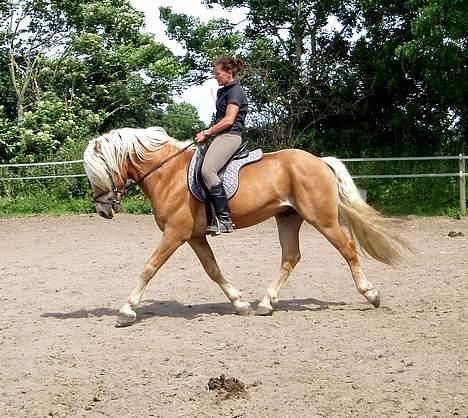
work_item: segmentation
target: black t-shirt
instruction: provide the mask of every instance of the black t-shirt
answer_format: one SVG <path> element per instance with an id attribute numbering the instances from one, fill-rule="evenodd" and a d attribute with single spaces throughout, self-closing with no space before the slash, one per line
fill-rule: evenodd
<path id="1" fill-rule="evenodd" d="M 240 85 L 239 80 L 236 79 L 231 82 L 217 91 L 216 112 L 216 123 L 225 117 L 228 104 L 233 103 L 239 106 L 239 111 L 231 128 L 225 131 L 234 134 L 240 134 L 244 126 L 246 116 L 248 109 L 248 103 L 246 94 L 244 90 Z"/>

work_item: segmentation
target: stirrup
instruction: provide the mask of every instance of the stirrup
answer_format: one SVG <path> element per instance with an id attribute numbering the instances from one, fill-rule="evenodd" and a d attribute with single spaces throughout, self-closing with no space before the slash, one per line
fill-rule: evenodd
<path id="1" fill-rule="evenodd" d="M 207 233 L 213 236 L 216 236 L 221 234 L 222 233 L 232 233 L 233 231 L 234 225 L 231 221 L 231 220 L 225 222 L 220 220 L 216 215 L 213 219 L 212 224 L 207 227 Z"/>

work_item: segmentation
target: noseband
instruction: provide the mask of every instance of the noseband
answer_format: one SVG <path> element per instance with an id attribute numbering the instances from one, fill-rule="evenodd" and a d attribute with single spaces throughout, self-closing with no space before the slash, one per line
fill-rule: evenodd
<path id="1" fill-rule="evenodd" d="M 120 205 L 121 203 L 122 198 L 125 194 L 127 185 L 123 191 L 119 190 L 115 185 L 113 185 L 112 190 L 108 190 L 98 194 L 93 197 L 93 202 L 98 203 L 106 205 Z M 111 200 L 107 201 L 97 200 L 101 197 L 111 192 L 114 193 L 114 197 Z"/>
<path id="2" fill-rule="evenodd" d="M 112 189 L 105 191 L 94 196 L 93 199 L 94 202 L 106 205 L 120 205 L 123 197 L 132 189 L 137 185 L 143 181 L 148 176 L 156 171 L 169 161 L 186 151 L 189 148 L 196 142 L 192 140 L 192 142 L 172 155 L 163 160 L 152 168 L 139 179 L 136 181 L 128 180 L 123 190 L 119 190 L 119 189 L 115 183 L 112 175 L 110 175 L 111 180 L 112 184 Z M 97 200 L 101 197 L 111 192 L 114 194 L 111 200 L 107 201 Z M 101 157 L 110 173 L 112 173 L 105 159 Z"/>

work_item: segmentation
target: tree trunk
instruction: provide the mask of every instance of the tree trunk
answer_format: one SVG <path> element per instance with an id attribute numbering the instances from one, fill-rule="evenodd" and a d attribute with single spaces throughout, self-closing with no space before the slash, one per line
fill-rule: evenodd
<path id="1" fill-rule="evenodd" d="M 303 51 L 303 25 L 301 21 L 302 17 L 302 12 L 303 4 L 302 0 L 299 0 L 296 5 L 296 20 L 294 25 L 295 47 L 296 51 L 295 52 L 295 62 L 296 68 L 300 73 L 301 63 L 301 59 Z"/>
<path id="2" fill-rule="evenodd" d="M 23 97 L 19 97 L 17 100 L 17 119 L 18 123 L 21 122 L 24 116 L 24 99 Z"/>
<path id="3" fill-rule="evenodd" d="M 12 86 L 15 92 L 16 98 L 17 119 L 19 123 L 23 119 L 24 113 L 24 95 L 23 90 L 19 87 L 15 69 L 17 65 L 13 55 L 13 51 L 9 51 L 10 58 L 9 67 Z"/>

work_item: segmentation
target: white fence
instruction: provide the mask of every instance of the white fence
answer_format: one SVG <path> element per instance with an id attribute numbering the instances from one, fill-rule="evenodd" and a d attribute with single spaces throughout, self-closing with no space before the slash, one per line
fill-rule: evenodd
<path id="1" fill-rule="evenodd" d="M 380 162 L 401 161 L 458 160 L 458 165 L 459 171 L 450 173 L 422 173 L 396 174 L 356 175 L 352 178 L 359 179 L 380 179 L 403 178 L 418 178 L 455 177 L 459 177 L 459 186 L 460 214 L 466 215 L 466 179 L 467 175 L 465 162 L 468 157 L 461 154 L 458 156 L 442 156 L 420 157 L 395 157 L 373 158 L 352 158 L 340 159 L 344 162 Z M 84 177 L 87 175 L 81 172 L 80 174 L 73 174 L 34 176 L 25 176 L 0 177 L 0 181 L 36 180 L 49 179 L 56 179 Z M 78 164 L 82 164 L 84 160 L 75 160 L 71 161 L 35 163 L 15 164 L 0 164 L 0 169 L 7 168 L 35 167 L 56 166 L 61 166 Z"/>
<path id="2" fill-rule="evenodd" d="M 11 168 L 44 167 L 61 166 L 79 164 L 83 164 L 83 160 L 73 160 L 71 161 L 53 162 L 31 163 L 9 164 L 0 164 L 0 169 L 5 168 Z M 45 179 L 70 178 L 85 177 L 87 174 L 81 173 L 79 174 L 55 175 L 34 176 L 18 177 L 13 176 L 11 177 L 0 177 L 0 181 L 30 180 Z"/>

